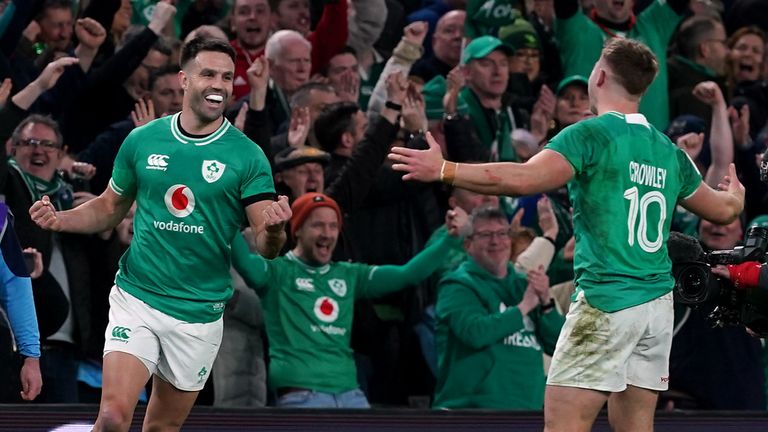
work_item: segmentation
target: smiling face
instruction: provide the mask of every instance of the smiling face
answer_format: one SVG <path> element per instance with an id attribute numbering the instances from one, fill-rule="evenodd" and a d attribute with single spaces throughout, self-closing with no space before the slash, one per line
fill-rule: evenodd
<path id="1" fill-rule="evenodd" d="M 745 34 L 737 39 L 731 48 L 729 62 L 730 60 L 731 72 L 736 82 L 749 81 L 755 81 L 760 79 L 765 53 L 765 42 L 762 38 L 755 34 Z"/>
<path id="2" fill-rule="evenodd" d="M 258 50 L 263 48 L 270 33 L 271 10 L 267 0 L 236 0 L 232 10 L 231 26 L 231 30 L 240 46 L 248 50 Z"/>
<path id="3" fill-rule="evenodd" d="M 53 129 L 44 124 L 34 123 L 29 123 L 21 131 L 19 140 L 13 143 L 13 156 L 23 171 L 46 181 L 51 181 L 60 162 L 63 157 L 64 153 Z"/>
<path id="4" fill-rule="evenodd" d="M 192 111 L 202 124 L 208 124 L 221 118 L 231 95 L 233 87 L 234 65 L 232 60 L 227 54 L 214 51 L 200 51 L 192 60 L 188 61 L 181 73 L 182 81 L 182 86 L 184 90 L 183 109 Z"/>
<path id="5" fill-rule="evenodd" d="M 498 219 L 481 219 L 474 222 L 472 235 L 465 240 L 465 247 L 467 254 L 473 258 L 477 264 L 492 273 L 495 273 L 506 266 L 509 260 L 511 249 L 511 239 L 509 233 L 509 224 L 506 220 Z"/>
<path id="6" fill-rule="evenodd" d="M 303 260 L 308 263 L 315 265 L 323 265 L 329 263 L 336 245 L 339 233 L 339 221 L 336 213 L 331 207 L 318 207 L 313 210 L 296 232 L 297 243 L 294 253 Z"/>

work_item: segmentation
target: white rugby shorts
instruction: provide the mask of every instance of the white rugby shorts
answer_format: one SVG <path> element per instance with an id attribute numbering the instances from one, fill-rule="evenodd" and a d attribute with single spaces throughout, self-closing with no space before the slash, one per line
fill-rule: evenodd
<path id="1" fill-rule="evenodd" d="M 221 343 L 223 328 L 223 319 L 208 323 L 186 323 L 157 310 L 114 285 L 109 296 L 110 307 L 108 324 L 105 335 L 104 355 L 114 351 L 124 352 L 139 358 L 151 374 L 155 374 L 178 389 L 185 391 L 198 391 L 203 388 L 212 368 Z"/>
<path id="2" fill-rule="evenodd" d="M 609 392 L 620 392 L 625 390 L 627 385 L 659 391 L 667 391 L 669 378 L 669 361 L 672 339 L 674 315 L 673 306 L 673 293 L 669 293 L 646 303 L 612 313 L 604 312 L 590 306 L 581 291 L 575 302 L 571 305 L 557 343 L 547 381 L 548 385 L 576 387 Z"/>

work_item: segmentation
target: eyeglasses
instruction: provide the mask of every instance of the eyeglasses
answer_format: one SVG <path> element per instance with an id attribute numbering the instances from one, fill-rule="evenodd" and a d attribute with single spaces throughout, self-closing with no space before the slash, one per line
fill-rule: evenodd
<path id="1" fill-rule="evenodd" d="M 510 233 L 508 229 L 493 231 L 482 231 L 474 233 L 469 237 L 475 238 L 482 241 L 488 241 L 494 237 L 502 240 L 510 238 Z"/>
<path id="2" fill-rule="evenodd" d="M 41 140 L 33 138 L 27 139 L 21 139 L 17 141 L 17 146 L 24 147 L 33 147 L 40 146 L 45 150 L 51 152 L 55 151 L 60 149 L 60 146 L 56 143 L 52 141 L 48 140 Z"/>

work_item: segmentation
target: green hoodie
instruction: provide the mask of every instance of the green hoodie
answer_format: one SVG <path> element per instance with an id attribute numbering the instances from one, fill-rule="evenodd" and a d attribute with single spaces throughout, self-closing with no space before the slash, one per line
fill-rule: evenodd
<path id="1" fill-rule="evenodd" d="M 565 319 L 554 308 L 543 314 L 538 306 L 523 317 L 517 306 L 522 299 L 527 286 L 527 277 L 515 272 L 512 264 L 508 265 L 508 275 L 501 279 L 492 275 L 468 257 L 462 265 L 441 279 L 437 304 L 437 319 L 438 377 L 433 407 L 438 408 L 472 408 L 538 410 L 543 408 L 545 381 L 542 351 L 551 355 Z"/>

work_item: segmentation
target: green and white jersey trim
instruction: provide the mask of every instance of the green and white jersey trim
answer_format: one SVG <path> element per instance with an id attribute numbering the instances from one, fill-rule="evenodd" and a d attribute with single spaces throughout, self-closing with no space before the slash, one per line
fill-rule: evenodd
<path id="1" fill-rule="evenodd" d="M 172 116 L 170 124 L 171 132 L 174 138 L 183 144 L 193 143 L 197 146 L 203 146 L 212 143 L 224 135 L 231 125 L 228 120 L 224 119 L 220 127 L 216 131 L 211 134 L 201 138 L 194 138 L 184 135 L 179 129 L 178 123 L 181 112 L 180 112 Z"/>

